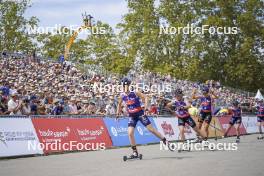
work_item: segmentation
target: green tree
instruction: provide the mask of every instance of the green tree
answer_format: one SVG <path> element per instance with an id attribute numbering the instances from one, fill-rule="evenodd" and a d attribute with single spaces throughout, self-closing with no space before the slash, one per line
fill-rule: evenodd
<path id="1" fill-rule="evenodd" d="M 36 36 L 36 34 L 32 34 L 28 33 L 28 28 L 30 27 L 34 28 L 38 23 L 38 19 L 35 17 L 31 17 L 30 19 L 26 19 L 24 16 L 26 9 L 30 7 L 30 1 L 28 0 L 24 0 L 20 1 L 1 1 L 0 4 L 0 38 L 1 36 L 0 45 L 0 50 L 6 49 L 7 50 L 11 52 L 17 51 L 21 51 L 26 53 L 31 52 L 38 46 L 35 42 L 34 44 L 34 39 Z"/>

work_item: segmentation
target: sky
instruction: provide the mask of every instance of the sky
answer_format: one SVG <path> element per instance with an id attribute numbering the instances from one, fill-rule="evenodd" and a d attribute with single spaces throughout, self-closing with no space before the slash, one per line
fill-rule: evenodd
<path id="1" fill-rule="evenodd" d="M 72 25 L 76 25 L 80 26 L 83 22 L 82 21 L 82 15 L 85 11 L 93 16 L 95 21 L 99 20 L 106 23 L 110 24 L 114 28 L 117 24 L 121 22 L 122 16 L 128 12 L 127 6 L 127 2 L 124 0 L 31 0 L 32 5 L 26 12 L 25 16 L 27 17 L 36 16 L 40 21 L 38 26 L 45 27 L 52 27 L 57 24 L 57 25 L 68 26 Z"/>

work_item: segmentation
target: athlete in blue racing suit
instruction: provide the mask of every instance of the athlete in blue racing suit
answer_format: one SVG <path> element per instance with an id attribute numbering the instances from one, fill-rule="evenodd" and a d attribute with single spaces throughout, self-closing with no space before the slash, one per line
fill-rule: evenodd
<path id="1" fill-rule="evenodd" d="M 125 78 L 121 81 L 124 87 L 124 91 L 119 98 L 119 100 L 117 110 L 117 114 L 120 115 L 121 111 L 122 101 L 126 104 L 127 111 L 129 115 L 128 130 L 128 134 L 131 145 L 133 152 L 134 153 L 130 156 L 133 157 L 138 157 L 138 151 L 137 151 L 135 139 L 134 134 L 134 130 L 136 126 L 138 121 L 139 121 L 152 133 L 160 139 L 161 139 L 164 144 L 167 144 L 166 138 L 161 135 L 151 124 L 150 120 L 148 118 L 145 114 L 145 112 L 149 110 L 147 109 L 148 105 L 147 102 L 148 104 L 147 98 L 143 93 L 135 91 L 129 91 L 129 87 L 131 83 L 130 79 Z M 142 100 L 143 101 L 146 108 L 144 110 L 141 106 L 141 104 L 140 100 Z"/>
<path id="2" fill-rule="evenodd" d="M 224 137 L 226 137 L 232 126 L 235 125 L 236 132 L 237 138 L 238 141 L 240 138 L 240 128 L 242 121 L 242 111 L 240 107 L 239 108 L 239 103 L 238 101 L 234 101 L 233 104 L 233 106 L 229 108 L 229 113 L 230 111 L 232 116 L 229 122 L 229 124 L 224 135 Z"/>

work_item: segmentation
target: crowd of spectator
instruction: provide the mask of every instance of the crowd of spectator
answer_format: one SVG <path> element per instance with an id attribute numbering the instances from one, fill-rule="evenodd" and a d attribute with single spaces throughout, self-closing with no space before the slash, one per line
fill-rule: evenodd
<path id="1" fill-rule="evenodd" d="M 98 74 L 97 70 L 85 72 L 81 71 L 75 64 L 68 62 L 59 62 L 43 60 L 36 60 L 32 57 L 20 58 L 0 57 L 0 115 L 115 115 L 119 93 L 111 91 L 107 92 L 94 91 L 94 84 L 109 85 L 119 85 L 121 77 L 109 74 L 107 75 Z M 191 98 L 191 93 L 194 88 L 198 89 L 206 83 L 220 97 L 215 103 L 215 107 L 222 108 L 229 106 L 231 102 L 235 99 L 242 103 L 254 103 L 254 99 L 245 94 L 235 92 L 230 89 L 221 86 L 220 82 L 214 81 L 208 81 L 205 83 L 196 83 L 185 80 L 178 80 L 168 75 L 164 75 L 132 69 L 126 76 L 132 80 L 135 84 L 140 83 L 150 85 L 170 85 L 172 92 L 160 92 L 156 93 L 150 92 L 145 92 L 149 98 L 150 114 L 159 115 L 165 115 L 169 114 L 165 107 L 166 103 L 173 99 L 173 90 L 180 87 L 184 92 L 186 100 L 190 102 L 194 106 L 198 106 L 199 102 L 192 102 Z M 125 104 L 123 107 L 123 115 L 126 115 Z"/>

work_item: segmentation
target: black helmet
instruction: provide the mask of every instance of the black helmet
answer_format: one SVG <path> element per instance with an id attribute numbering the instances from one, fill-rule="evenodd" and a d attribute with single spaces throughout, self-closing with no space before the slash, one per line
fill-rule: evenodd
<path id="1" fill-rule="evenodd" d="M 180 89 L 176 89 L 175 92 L 175 96 L 178 95 L 183 95 L 183 91 Z"/>
<path id="2" fill-rule="evenodd" d="M 236 99 L 235 102 L 234 100 L 232 104 L 235 106 L 238 106 L 239 104 L 239 103 Z"/>
<path id="3" fill-rule="evenodd" d="M 122 85 L 130 85 L 131 84 L 131 80 L 125 77 L 125 78 L 122 79 L 121 82 Z"/>
<path id="4" fill-rule="evenodd" d="M 204 93 L 208 93 L 209 91 L 209 87 L 205 86 L 202 88 L 202 92 Z"/>

